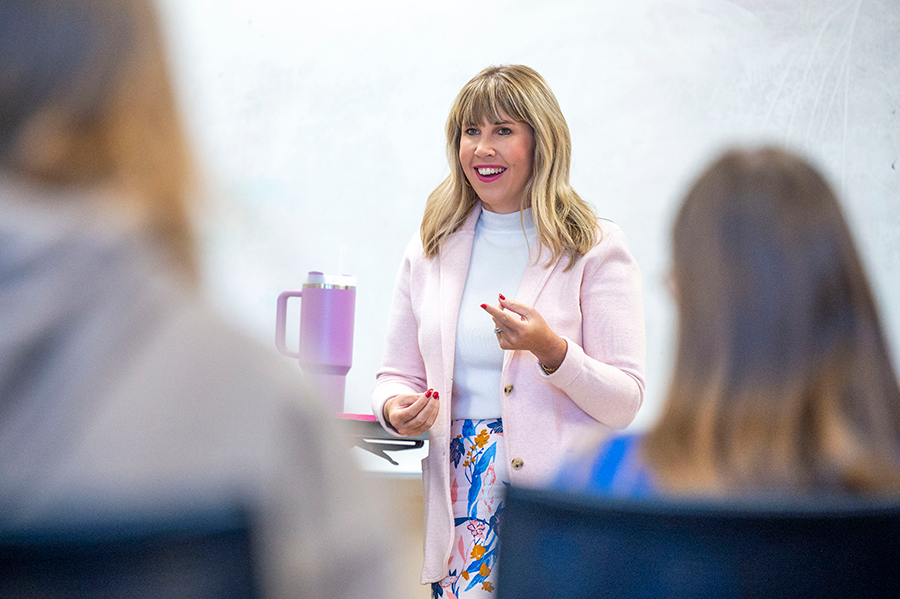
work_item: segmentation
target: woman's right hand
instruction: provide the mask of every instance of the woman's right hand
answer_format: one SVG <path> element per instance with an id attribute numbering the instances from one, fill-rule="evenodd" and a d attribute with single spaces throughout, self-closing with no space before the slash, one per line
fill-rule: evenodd
<path id="1" fill-rule="evenodd" d="M 386 422 L 390 424 L 399 434 L 406 436 L 418 436 L 429 430 L 436 420 L 439 409 L 439 393 L 430 389 L 425 393 L 395 396 L 388 399 L 383 406 L 383 414 Z"/>

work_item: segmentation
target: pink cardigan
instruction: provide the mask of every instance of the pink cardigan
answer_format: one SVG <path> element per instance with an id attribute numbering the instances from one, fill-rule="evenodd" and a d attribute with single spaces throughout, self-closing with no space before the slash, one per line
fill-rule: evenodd
<path id="1" fill-rule="evenodd" d="M 567 339 L 568 347 L 564 362 L 553 375 L 546 375 L 530 351 L 506 351 L 498 392 L 503 395 L 501 408 L 507 457 L 519 468 L 509 467 L 511 485 L 539 485 L 553 475 L 571 442 L 582 432 L 602 426 L 620 430 L 632 422 L 643 400 L 646 345 L 640 272 L 620 228 L 607 221 L 597 221 L 603 238 L 567 272 L 567 256 L 551 263 L 549 250 L 543 247 L 539 264 L 529 263 L 514 299 L 535 307 L 555 332 Z M 476 223 L 482 210 L 479 203 L 461 229 L 445 240 L 438 257 L 425 260 L 419 234 L 415 235 L 406 250 L 397 280 L 389 318 L 383 360 L 373 392 L 373 410 L 384 427 L 382 408 L 387 399 L 398 394 L 421 393 L 431 387 L 440 393 L 440 413 L 429 433 L 429 454 L 422 462 L 426 517 L 423 584 L 444 579 L 453 544 L 454 528 L 450 495 L 450 410 L 457 316 L 467 274 Z"/>

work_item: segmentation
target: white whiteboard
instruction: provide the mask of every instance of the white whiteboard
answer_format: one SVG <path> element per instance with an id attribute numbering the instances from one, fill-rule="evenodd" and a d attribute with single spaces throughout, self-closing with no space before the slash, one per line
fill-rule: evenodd
<path id="1" fill-rule="evenodd" d="M 573 137 L 573 185 L 603 215 L 621 224 L 643 272 L 649 350 L 646 404 L 633 427 L 645 427 L 656 416 L 669 375 L 673 308 L 662 281 L 667 270 L 670 218 L 687 183 L 719 148 L 736 140 L 783 143 L 807 155 L 825 171 L 842 198 L 876 291 L 896 363 L 900 363 L 900 51 L 900 4 L 895 0 L 627 0 L 448 2 L 400 1 L 166 0 L 162 2 L 180 95 L 204 182 L 205 208 L 201 220 L 206 288 L 223 312 L 266 343 L 273 343 L 275 298 L 280 291 L 299 288 L 308 270 L 336 272 L 344 244 L 343 272 L 358 276 L 354 364 L 348 377 L 346 411 L 369 412 L 369 396 L 379 364 L 392 287 L 404 246 L 419 224 L 426 196 L 448 174 L 442 130 L 449 106 L 463 83 L 489 64 L 524 63 L 540 71 L 557 95 Z"/>

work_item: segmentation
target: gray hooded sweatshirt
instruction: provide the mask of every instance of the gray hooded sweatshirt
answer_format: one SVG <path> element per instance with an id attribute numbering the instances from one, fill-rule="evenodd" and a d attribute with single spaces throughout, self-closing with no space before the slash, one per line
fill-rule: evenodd
<path id="1" fill-rule="evenodd" d="M 233 497 L 254 507 L 261 523 L 264 575 L 269 597 L 392 597 L 383 511 L 357 472 L 326 411 L 305 391 L 297 367 L 232 329 L 203 305 L 197 294 L 179 280 L 151 241 L 101 197 L 41 191 L 0 175 L 0 525 L 20 525 L 57 513 L 137 510 Z"/>

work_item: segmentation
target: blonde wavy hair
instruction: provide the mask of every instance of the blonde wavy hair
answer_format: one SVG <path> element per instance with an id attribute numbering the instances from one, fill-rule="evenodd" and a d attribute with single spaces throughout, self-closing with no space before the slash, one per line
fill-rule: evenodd
<path id="1" fill-rule="evenodd" d="M 554 261 L 563 254 L 569 255 L 569 269 L 578 257 L 588 252 L 598 240 L 597 216 L 593 208 L 578 195 L 569 183 L 571 144 L 568 126 L 554 95 L 543 78 L 530 67 L 519 65 L 500 65 L 484 69 L 464 86 L 453 103 L 446 123 L 447 153 L 451 174 L 429 195 L 420 229 L 425 258 L 432 258 L 439 253 L 442 242 L 461 227 L 477 203 L 478 198 L 468 181 L 458 157 L 463 128 L 487 122 L 501 122 L 501 111 L 514 120 L 529 125 L 534 134 L 533 176 L 526 189 L 521 209 L 531 207 L 537 234 L 543 246 L 550 249 Z"/>

